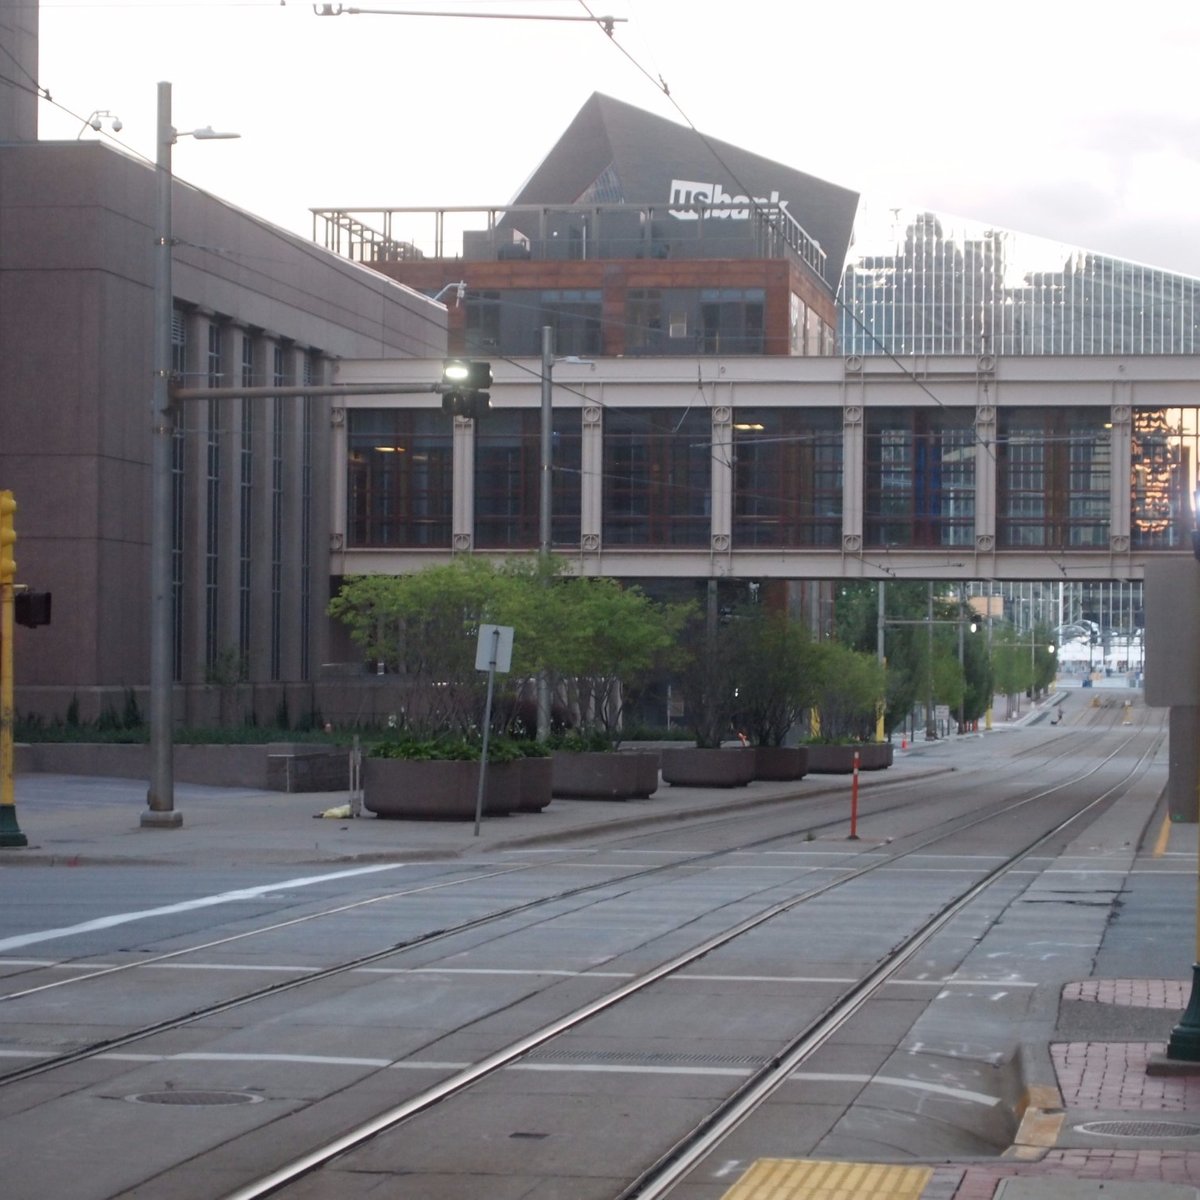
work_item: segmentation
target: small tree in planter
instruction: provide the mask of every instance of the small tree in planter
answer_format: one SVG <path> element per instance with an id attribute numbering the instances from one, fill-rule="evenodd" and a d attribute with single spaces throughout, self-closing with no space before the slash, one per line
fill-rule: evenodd
<path id="1" fill-rule="evenodd" d="M 819 694 L 820 736 L 809 745 L 808 770 L 814 773 L 848 773 L 854 769 L 854 759 L 857 754 L 861 769 L 867 770 L 884 768 L 891 765 L 893 753 L 891 743 L 872 743 L 877 714 L 885 694 L 884 667 L 870 654 L 853 651 L 832 641 L 819 645 Z"/>
<path id="2" fill-rule="evenodd" d="M 552 611 L 548 614 L 554 634 L 547 653 L 561 682 L 567 704 L 578 728 L 602 734 L 611 747 L 619 743 L 625 708 L 652 672 L 670 657 L 690 610 L 686 605 L 656 605 L 637 588 L 624 586 L 610 578 L 574 578 L 564 580 L 553 590 Z"/>
<path id="3" fill-rule="evenodd" d="M 691 749 L 669 749 L 662 752 L 663 779 L 668 783 L 698 786 L 738 786 L 746 784 L 754 777 L 755 758 L 743 749 L 721 750 L 722 742 L 734 732 L 733 721 L 737 709 L 738 661 L 738 639 L 735 623 L 713 623 L 712 618 L 693 613 L 684 631 L 682 642 L 683 661 L 678 676 L 678 685 L 684 700 L 684 721 L 696 736 L 696 747 Z"/>
<path id="4" fill-rule="evenodd" d="M 520 594 L 529 584 L 518 575 L 497 570 L 485 559 L 468 558 L 403 576 L 367 576 L 348 579 L 330 605 L 330 614 L 344 622 L 368 661 L 382 661 L 404 678 L 409 690 L 404 724 L 419 732 L 473 734 L 479 731 L 484 704 L 485 677 L 474 668 L 480 623 L 514 624 L 509 614 L 521 610 Z M 513 674 L 496 681 L 503 694 L 528 666 L 530 638 L 515 635 Z"/>
<path id="5" fill-rule="evenodd" d="M 647 752 L 615 756 L 610 753 L 620 741 L 625 706 L 651 673 L 670 656 L 688 611 L 684 606 L 656 605 L 637 588 L 623 586 L 613 579 L 563 578 L 552 588 L 543 624 L 553 631 L 545 650 L 576 728 L 558 743 L 554 775 L 555 794 L 566 797 L 626 799 L 650 796 L 658 787 L 658 755 Z"/>
<path id="6" fill-rule="evenodd" d="M 784 740 L 805 711 L 815 704 L 817 697 L 817 651 L 806 628 L 780 612 L 756 610 L 737 623 L 734 632 L 736 663 L 736 724 L 756 748 L 756 776 L 761 779 L 799 779 L 805 774 L 807 753 L 802 747 L 784 747 Z"/>

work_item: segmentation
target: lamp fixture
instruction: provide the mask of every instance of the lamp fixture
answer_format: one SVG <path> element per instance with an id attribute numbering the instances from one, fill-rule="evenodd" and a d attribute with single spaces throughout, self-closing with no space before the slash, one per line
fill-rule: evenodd
<path id="1" fill-rule="evenodd" d="M 124 126 L 120 118 L 108 110 L 94 110 L 83 123 L 76 140 L 80 140 L 85 129 L 90 128 L 97 132 L 102 131 L 104 120 L 108 119 L 113 133 L 120 132 Z"/>

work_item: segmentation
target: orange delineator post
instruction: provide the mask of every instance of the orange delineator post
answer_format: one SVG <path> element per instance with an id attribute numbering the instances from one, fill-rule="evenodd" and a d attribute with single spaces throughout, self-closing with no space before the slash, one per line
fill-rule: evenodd
<path id="1" fill-rule="evenodd" d="M 858 840 L 857 829 L 859 774 L 860 753 L 856 750 L 853 756 L 852 789 L 851 798 L 851 826 L 848 840 Z"/>

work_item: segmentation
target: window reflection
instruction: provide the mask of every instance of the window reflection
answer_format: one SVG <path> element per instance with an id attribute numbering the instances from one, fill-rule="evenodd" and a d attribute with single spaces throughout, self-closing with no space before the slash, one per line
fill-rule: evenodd
<path id="1" fill-rule="evenodd" d="M 822 547 L 839 545 L 842 521 L 842 474 L 843 446 L 841 411 L 830 409 L 781 408 L 746 408 L 734 410 L 734 546 Z"/>
<path id="2" fill-rule="evenodd" d="M 348 414 L 348 544 L 357 547 L 450 547 L 452 531 L 452 419 L 439 410 L 351 409 Z"/>

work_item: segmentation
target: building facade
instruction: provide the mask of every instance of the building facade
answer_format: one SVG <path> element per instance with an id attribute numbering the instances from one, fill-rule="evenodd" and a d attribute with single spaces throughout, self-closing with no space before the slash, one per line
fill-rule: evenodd
<path id="1" fill-rule="evenodd" d="M 154 168 L 97 142 L 37 143 L 21 122 L 0 132 L 0 482 L 16 496 L 18 582 L 53 595 L 52 624 L 16 633 L 17 706 L 22 711 L 60 718 L 75 699 L 84 718 L 121 707 L 127 690 L 141 691 L 148 679 L 150 474 L 156 188 Z M 312 705 L 302 698 L 328 656 L 328 637 L 331 404 L 322 398 L 185 402 L 176 408 L 173 469 L 174 666 L 180 717 L 196 724 L 216 717 L 211 698 L 220 687 L 242 679 L 263 686 L 260 719 L 272 720 L 289 687 L 293 719 Z M 340 357 L 440 356 L 445 348 L 445 307 L 177 181 L 174 188 L 174 366 L 177 383 L 221 386 L 320 383 Z"/>

